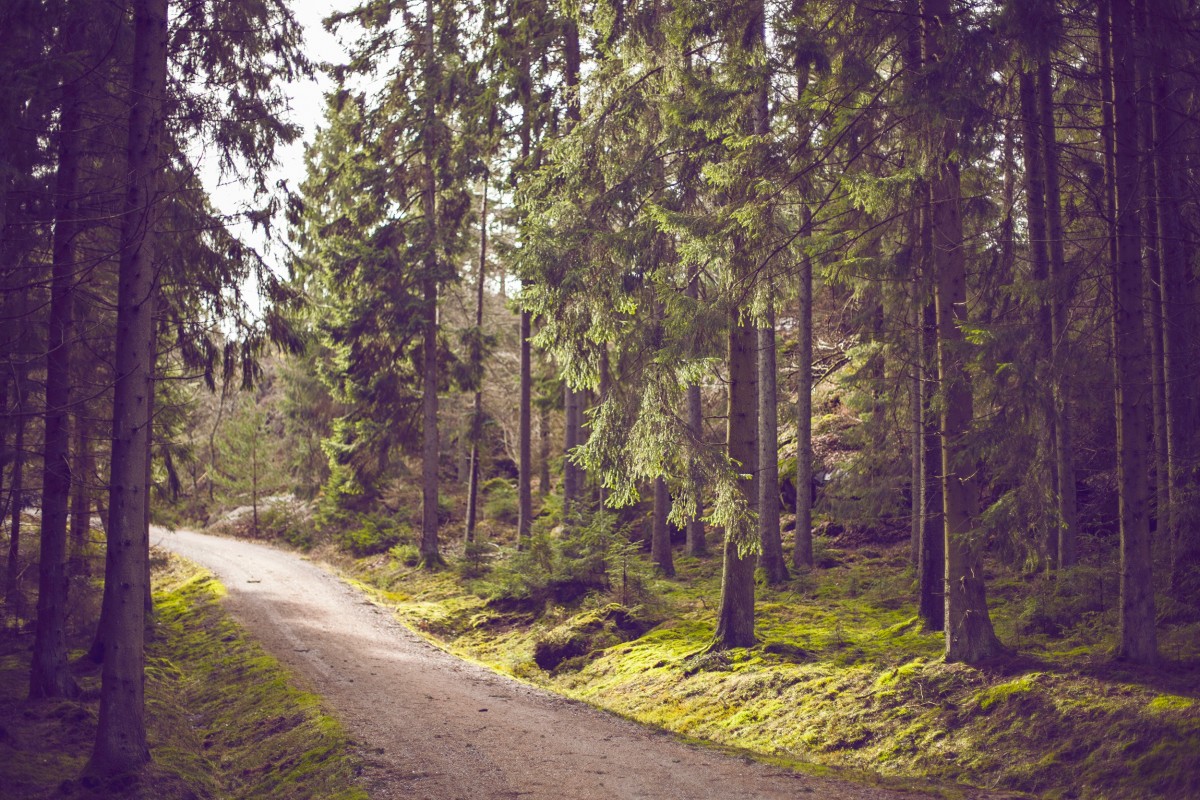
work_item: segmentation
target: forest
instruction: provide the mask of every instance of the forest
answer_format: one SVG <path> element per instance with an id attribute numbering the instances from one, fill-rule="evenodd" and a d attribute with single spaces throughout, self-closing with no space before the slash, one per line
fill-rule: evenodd
<path id="1" fill-rule="evenodd" d="M 184 667 L 180 646 L 203 655 L 202 631 L 225 631 L 216 607 L 151 531 L 191 528 L 273 543 L 323 562 L 438 645 L 527 681 L 676 733 L 769 757 L 945 792 L 948 785 L 1053 797 L 1191 797 L 1200 791 L 1200 364 L 1200 7 L 1188 0 L 736 0 L 347 0 L 323 20 L 346 54 L 330 63 L 309 52 L 293 0 L 4 0 L 0 23 L 0 542 L 6 550 L 0 641 L 0 717 L 58 719 L 73 754 L 50 779 L 17 772 L 25 730 L 0 723 L 0 778 L 32 798 L 70 791 L 261 797 L 196 779 L 155 726 L 183 726 L 156 692 Z M 288 86 L 323 76 L 324 119 L 295 119 Z M 304 141 L 304 167 L 280 165 L 285 147 Z M 233 183 L 246 198 L 230 210 L 218 187 Z"/>

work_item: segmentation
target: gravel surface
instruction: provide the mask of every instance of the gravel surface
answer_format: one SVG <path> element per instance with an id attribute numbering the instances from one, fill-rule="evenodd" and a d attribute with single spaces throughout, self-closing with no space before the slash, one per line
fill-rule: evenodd
<path id="1" fill-rule="evenodd" d="M 370 797 L 436 800 L 651 798 L 655 800 L 806 799 L 884 800 L 918 795 L 803 775 L 683 743 L 673 737 L 527 685 L 452 656 L 417 637 L 355 589 L 301 556 L 260 544 L 184 531 L 152 530 L 152 542 L 213 570 L 228 589 L 227 608 L 267 649 L 300 677 L 302 685 L 324 697 L 355 743 L 366 763 L 364 776 Z"/>

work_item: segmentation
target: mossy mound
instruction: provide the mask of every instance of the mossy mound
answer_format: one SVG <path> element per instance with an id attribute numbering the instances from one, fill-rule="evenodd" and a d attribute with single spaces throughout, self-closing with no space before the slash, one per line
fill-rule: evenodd
<path id="1" fill-rule="evenodd" d="M 539 668 L 549 672 L 566 669 L 579 669 L 606 648 L 633 639 L 651 627 L 651 623 L 641 618 L 632 610 L 615 603 L 610 604 L 575 615 L 566 622 L 550 630 L 536 640 L 533 646 L 533 659 Z"/>

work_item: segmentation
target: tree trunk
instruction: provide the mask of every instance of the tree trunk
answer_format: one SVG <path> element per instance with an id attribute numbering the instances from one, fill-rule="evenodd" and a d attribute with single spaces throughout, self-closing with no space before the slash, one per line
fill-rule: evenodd
<path id="1" fill-rule="evenodd" d="M 757 346 L 757 336 L 754 328 L 741 322 L 739 310 L 734 307 L 730 312 L 727 360 L 729 376 L 727 419 L 727 445 L 729 458 L 737 464 L 739 472 L 751 475 L 740 483 L 747 507 L 755 509 L 757 497 L 756 463 L 757 457 L 757 388 L 755 351 Z M 713 645 L 714 649 L 749 647 L 754 644 L 755 560 L 753 554 L 743 554 L 734 536 L 726 532 L 723 553 L 723 570 L 717 628 Z"/>
<path id="2" fill-rule="evenodd" d="M 961 324 L 966 321 L 966 277 L 962 230 L 960 178 L 958 172 L 958 133 L 953 119 L 935 118 L 932 130 L 935 144 L 931 201 L 932 215 L 932 249 L 937 317 L 939 379 L 942 393 L 941 434 L 941 462 L 946 564 L 946 661 L 978 663 L 994 656 L 999 650 L 988 613 L 982 567 L 982 547 L 974 536 L 973 468 L 965 440 L 973 422 L 973 401 L 971 383 L 966 368 Z M 925 0 L 923 14 L 926 63 L 945 63 L 949 53 L 945 41 L 955 33 L 948 0 Z"/>
<path id="3" fill-rule="evenodd" d="M 149 760 L 144 723 L 144 604 L 148 534 L 145 526 L 149 487 L 145 484 L 147 448 L 151 421 L 149 413 L 153 381 L 154 335 L 152 298 L 155 290 L 154 253 L 159 179 L 165 163 L 160 157 L 167 58 L 167 0 L 134 0 L 135 35 L 129 125 L 128 169 L 129 181 L 122 227 L 118 290 L 118 308 L 108 538 L 104 602 L 106 606 L 101 696 L 95 747 L 86 772 L 103 777 L 132 771 Z"/>
<path id="4" fill-rule="evenodd" d="M 1141 206 L 1134 50 L 1130 35 L 1134 22 L 1130 0 L 1112 0 L 1111 9 L 1114 115 L 1117 246 L 1118 257 L 1113 274 L 1113 325 L 1115 364 L 1118 476 L 1121 549 L 1121 607 L 1118 658 L 1139 663 L 1152 663 L 1158 659 L 1151 564 L 1146 450 L 1149 389 L 1143 313 L 1139 210 Z"/>
<path id="5" fill-rule="evenodd" d="M 80 70 L 73 67 L 64 77 L 58 141 L 58 169 L 56 178 L 50 300 L 46 365 L 38 609 L 30 676 L 30 698 L 74 697 L 79 690 L 67 667 L 66 622 L 69 587 L 67 568 L 67 523 L 71 481 L 70 458 L 71 350 L 73 343 L 74 282 L 76 277 L 75 242 L 79 229 L 79 173 L 82 143 L 83 102 Z M 60 36 L 63 52 L 78 52 L 83 46 L 84 16 L 77 7 L 69 7 Z"/>
<path id="6" fill-rule="evenodd" d="M 542 404 L 539 409 L 539 496 L 544 500 L 551 490 L 550 462 L 551 458 L 551 438 L 550 433 L 551 429 L 550 410 L 548 405 Z"/>
<path id="7" fill-rule="evenodd" d="M 6 606 L 15 618 L 23 614 L 23 594 L 21 586 L 22 573 L 20 560 L 21 516 L 23 501 L 23 482 L 25 435 L 26 424 L 24 404 L 26 393 L 23 370 L 18 370 L 14 411 L 15 426 L 9 496 L 10 527 L 9 531 L 10 537 L 6 568 L 5 599 Z"/>
<path id="8" fill-rule="evenodd" d="M 1057 466 L 1057 430 L 1054 395 L 1050 381 L 1043 380 L 1047 371 L 1052 373 L 1057 369 L 1050 356 L 1054 346 L 1051 319 L 1051 304 L 1046 300 L 1049 274 L 1049 260 L 1047 244 L 1046 175 L 1044 164 L 1045 149 L 1041 144 L 1042 132 L 1037 104 L 1037 86 L 1034 74 L 1023 70 L 1019 76 L 1019 93 L 1021 113 L 1028 235 L 1028 256 L 1031 267 L 1030 274 L 1041 298 L 1037 311 L 1036 337 L 1041 368 L 1034 372 L 1035 391 L 1041 400 L 1045 415 L 1046 435 L 1042 440 L 1039 467 L 1045 469 L 1057 496 L 1060 484 Z M 1056 568 L 1059 560 L 1059 537 L 1057 524 L 1049 530 L 1045 541 L 1050 569 Z"/>
<path id="9" fill-rule="evenodd" d="M 438 145 L 432 132 L 434 105 L 432 101 L 427 103 L 424 143 L 424 185 L 422 195 L 422 211 L 426 223 L 424 265 L 422 322 L 423 338 L 422 469 L 422 523 L 420 547 L 421 560 L 426 569 L 433 569 L 443 564 L 438 541 L 439 513 L 439 477 L 440 441 L 438 425 L 438 292 L 437 177 Z M 432 95 L 434 91 L 432 84 L 435 68 L 435 25 L 433 0 L 426 0 L 424 29 L 425 65 L 425 93 Z"/>
<path id="10" fill-rule="evenodd" d="M 925 387 L 922 411 L 923 438 L 922 449 L 923 465 L 922 534 L 918 573 L 919 614 L 927 631 L 945 631 L 945 529 L 942 512 L 942 483 L 940 423 L 936 409 L 938 400 L 932 388 L 938 386 L 937 347 L 937 317 L 935 305 L 931 302 L 923 307 L 923 346 L 921 352 L 921 366 Z M 927 205 L 923 213 L 922 239 L 930 247 L 924 251 L 931 256 L 932 236 L 929 217 L 929 210 Z"/>
<path id="11" fill-rule="evenodd" d="M 1065 261 L 1059 182 L 1059 154 L 1054 117 L 1052 77 L 1049 61 L 1044 61 L 1038 69 L 1041 127 L 1041 142 L 1044 153 L 1046 228 L 1049 250 L 1048 271 L 1050 306 L 1050 346 L 1052 409 L 1059 525 L 1057 546 L 1058 566 L 1067 568 L 1076 562 L 1076 543 L 1078 536 L 1078 521 L 1074 450 L 1069 413 L 1068 350 L 1067 308 L 1071 293 Z"/>
<path id="12" fill-rule="evenodd" d="M 570 517 L 578 494 L 578 469 L 571 461 L 571 453 L 579 443 L 577 438 L 578 430 L 575 423 L 578 404 L 578 393 L 564 382 L 563 396 L 564 408 L 563 481 L 563 521 L 566 531 L 571 529 Z"/>
<path id="13" fill-rule="evenodd" d="M 1164 377 L 1169 470 L 1171 483 L 1168 528 L 1172 551 L 1171 586 L 1177 600 L 1200 605 L 1200 465 L 1197 461 L 1197 405 L 1195 373 L 1196 301 L 1196 279 L 1191 267 L 1195 254 L 1190 231 L 1181 212 L 1188 203 L 1185 181 L 1183 132 L 1187 115 L 1181 104 L 1176 50 L 1186 50 L 1178 35 L 1186 28 L 1175 0 L 1147 0 L 1150 25 L 1149 70 L 1154 94 L 1154 159 L 1158 179 L 1157 212 L 1162 270 Z M 1117 34 L 1114 21 L 1114 55 Z"/>
<path id="14" fill-rule="evenodd" d="M 526 541 L 530 537 L 532 518 L 532 503 L 531 482 L 533 465 L 532 460 L 531 431 L 531 386 L 532 382 L 531 367 L 531 317 L 529 311 L 521 310 L 520 315 L 520 376 L 519 399 L 519 435 L 518 522 L 518 535 L 519 543 Z M 546 437 L 548 428 L 543 417 L 543 437 Z"/>
<path id="15" fill-rule="evenodd" d="M 69 558 L 71 574 L 81 576 L 91 575 L 88 548 L 90 537 L 92 456 L 91 451 L 91 441 L 85 407 L 81 406 L 77 412 L 75 420 L 75 442 L 73 450 L 72 487 L 69 534 L 71 554 Z"/>
<path id="16" fill-rule="evenodd" d="M 651 559 L 665 577 L 674 577 L 675 573 L 673 562 L 668 519 L 671 501 L 665 480 L 661 477 L 654 479 L 654 501 L 651 540 Z"/>
<path id="17" fill-rule="evenodd" d="M 488 181 L 485 172 L 480 211 L 480 242 L 479 263 L 476 277 L 475 342 L 476 351 L 472 353 L 476 384 L 474 395 L 470 433 L 471 446 L 469 470 L 465 538 L 467 542 L 474 541 L 476 524 L 480 467 L 479 463 L 483 421 L 483 366 L 482 361 L 484 282 L 486 274 L 488 194 Z"/>
<path id="18" fill-rule="evenodd" d="M 759 560 L 769 584 L 776 585 L 786 582 L 789 576 L 783 553 L 780 526 L 780 504 L 779 489 L 777 379 L 774 297 L 768 295 L 768 301 L 766 326 L 758 330 L 759 412 L 758 464 L 759 468 L 758 502 L 759 508 L 759 533 L 762 552 Z M 768 292 L 773 293 L 773 287 L 768 287 Z"/>
<path id="19" fill-rule="evenodd" d="M 703 520 L 703 499 L 698 489 L 696 516 L 688 521 L 686 531 L 686 551 L 689 556 L 700 557 L 707 555 L 707 546 L 705 524 Z M 691 384 L 686 388 L 688 424 L 690 434 L 699 447 L 705 439 L 702 399 L 700 385 Z M 697 300 L 699 296 L 699 274 L 697 269 L 692 275 L 686 289 L 686 296 L 692 300 Z M 698 470 L 693 466 L 690 479 L 699 487 L 700 479 Z"/>
<path id="20" fill-rule="evenodd" d="M 813 567 L 812 513 L 813 504 L 812 410 L 813 310 L 813 270 L 811 257 L 806 253 L 802 256 L 800 266 L 798 307 L 797 381 L 796 494 L 796 507 L 792 564 L 795 569 L 804 570 Z M 802 211 L 803 219 L 802 238 L 811 236 L 811 212 L 806 206 Z"/>

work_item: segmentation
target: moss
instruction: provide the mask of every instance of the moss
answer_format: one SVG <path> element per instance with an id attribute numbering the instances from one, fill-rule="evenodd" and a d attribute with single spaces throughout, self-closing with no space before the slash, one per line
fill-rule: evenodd
<path id="1" fill-rule="evenodd" d="M 1149 711 L 1157 712 L 1186 711 L 1193 709 L 1196 705 L 1195 699 L 1174 695 L 1159 695 L 1151 700 L 1148 706 Z"/>
<path id="2" fill-rule="evenodd" d="M 980 710 L 987 711 L 993 706 L 999 703 L 1006 702 L 1015 697 L 1033 692 L 1040 673 L 1032 673 L 1020 677 L 1014 680 L 989 686 L 977 693 L 975 700 Z"/>

